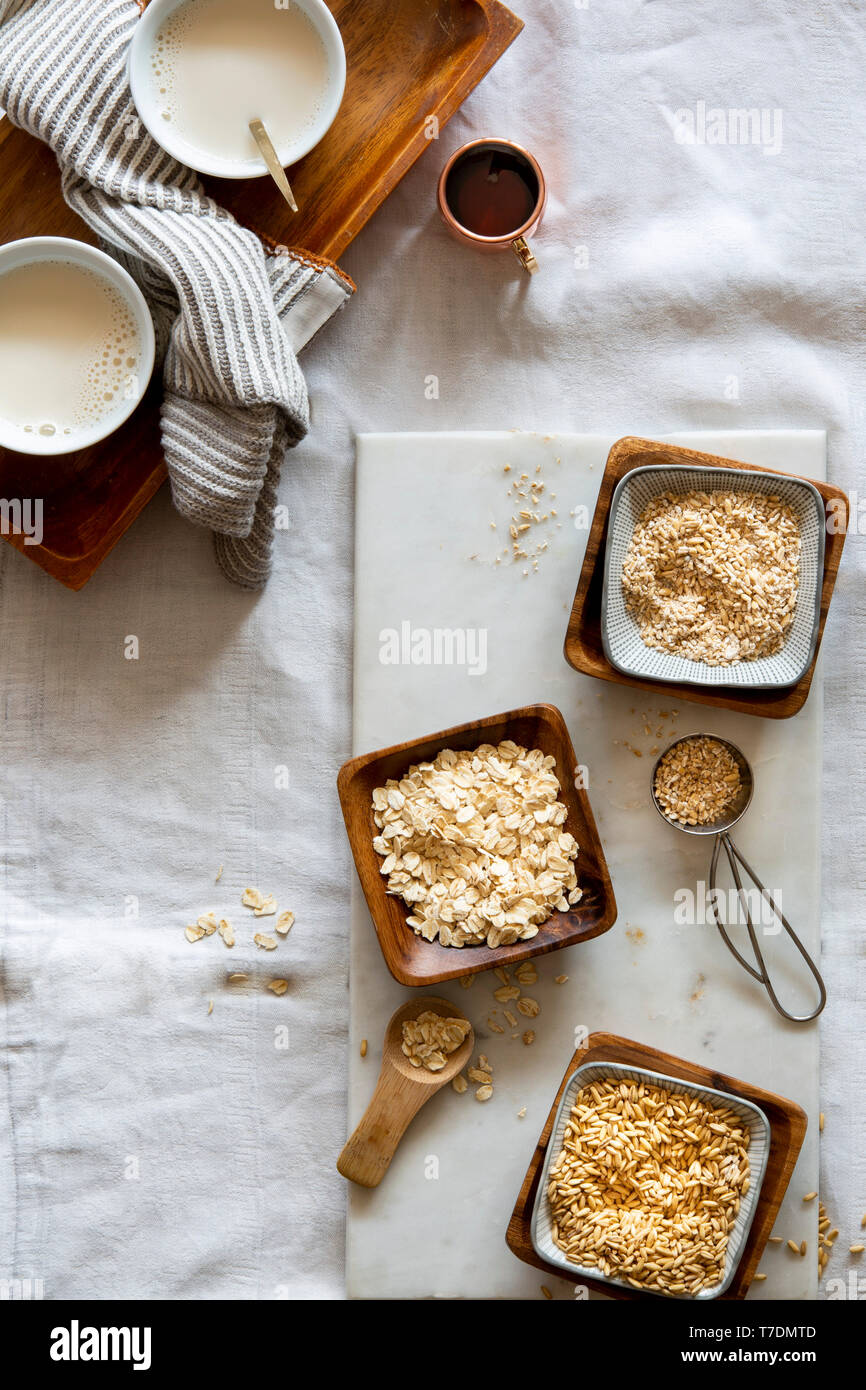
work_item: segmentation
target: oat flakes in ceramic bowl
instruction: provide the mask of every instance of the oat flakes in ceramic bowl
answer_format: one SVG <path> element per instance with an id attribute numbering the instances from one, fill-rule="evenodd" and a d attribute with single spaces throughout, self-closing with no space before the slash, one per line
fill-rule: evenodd
<path id="1" fill-rule="evenodd" d="M 618 483 L 611 502 L 602 599 L 602 641 L 606 657 L 619 672 L 634 677 L 697 685 L 759 689 L 782 688 L 795 684 L 810 667 L 818 636 L 825 542 L 825 514 L 822 496 L 809 481 L 771 473 L 679 465 L 651 465 L 632 470 Z"/>

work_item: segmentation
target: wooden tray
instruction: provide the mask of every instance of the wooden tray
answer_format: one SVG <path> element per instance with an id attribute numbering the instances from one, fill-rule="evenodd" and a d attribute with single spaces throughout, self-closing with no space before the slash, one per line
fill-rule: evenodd
<path id="1" fill-rule="evenodd" d="M 512 966 L 526 959 L 590 939 L 608 931 L 617 918 L 616 902 L 601 843 L 586 792 L 575 784 L 576 756 L 561 712 L 552 705 L 538 704 L 451 728 L 442 732 L 352 759 L 342 767 L 337 778 L 340 800 L 355 865 L 387 967 L 394 978 L 406 986 L 426 986 L 500 966 Z M 371 842 L 378 833 L 372 813 L 371 791 L 389 778 L 401 776 L 411 764 L 432 759 L 444 748 L 471 749 L 483 743 L 497 744 L 507 738 L 526 748 L 539 748 L 555 758 L 561 798 L 569 809 L 565 827 L 579 843 L 578 874 L 584 897 L 575 906 L 552 915 L 534 938 L 495 948 L 482 945 L 458 949 L 423 940 L 406 925 L 407 905 L 387 893 L 380 860 Z"/>
<path id="2" fill-rule="evenodd" d="M 522 22 L 497 0 L 330 0 L 330 7 L 342 31 L 347 54 L 347 89 L 339 115 L 322 143 L 293 168 L 291 179 L 302 212 L 293 217 L 269 178 L 241 181 L 204 180 L 209 192 L 270 245 L 300 246 L 317 256 L 336 260 L 428 145 L 428 123 L 433 116 L 441 128 L 523 28 Z M 0 496 L 44 498 L 44 537 L 41 546 L 24 545 L 24 537 L 7 536 L 14 546 L 71 589 L 81 588 L 166 478 L 159 437 L 159 390 L 155 386 L 124 428 L 99 445 L 75 454 L 41 461 L 0 449 Z M 93 242 L 93 234 L 63 203 L 55 157 L 43 144 L 4 121 L 0 125 L 0 241 L 36 235 L 60 235 Z M 431 208 L 436 193 L 431 181 Z"/>
<path id="3" fill-rule="evenodd" d="M 705 687 L 630 677 L 618 671 L 608 660 L 603 649 L 601 633 L 601 604 L 609 513 L 613 493 L 621 478 L 634 469 L 651 464 L 681 464 L 772 473 L 782 472 L 677 446 L 626 436 L 611 448 L 603 475 L 564 643 L 565 658 L 574 669 L 594 677 L 646 690 L 675 701 L 684 700 L 781 720 L 797 713 L 808 698 L 843 549 L 849 514 L 846 493 L 829 483 L 809 479 L 824 498 L 825 504 L 833 503 L 835 513 L 844 517 L 844 526 L 827 531 L 819 628 L 813 661 L 798 683 L 782 689 L 750 690 L 727 686 Z"/>
<path id="4" fill-rule="evenodd" d="M 761 1107 L 771 1124 L 771 1139 L 767 1168 L 748 1238 L 732 1281 L 720 1300 L 742 1300 L 747 1293 L 772 1230 L 808 1127 L 805 1112 L 793 1102 L 747 1083 L 616 1035 L 600 1032 L 591 1034 L 582 1048 L 574 1054 L 566 1070 L 527 1171 L 506 1234 L 507 1245 L 518 1258 L 560 1278 L 573 1277 L 536 1255 L 531 1239 L 531 1218 L 541 1171 L 560 1099 L 572 1072 L 585 1063 L 610 1061 L 654 1070 L 698 1085 L 729 1092 Z M 657 1300 L 664 1295 L 623 1290 L 575 1273 L 573 1281 L 613 1298 Z"/>

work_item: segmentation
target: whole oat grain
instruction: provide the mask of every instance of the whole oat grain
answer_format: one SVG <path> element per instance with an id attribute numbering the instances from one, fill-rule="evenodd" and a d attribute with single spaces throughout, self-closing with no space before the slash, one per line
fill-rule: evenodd
<path id="1" fill-rule="evenodd" d="M 694 1295 L 721 1282 L 729 1236 L 749 1182 L 748 1131 L 738 1116 L 726 1107 L 646 1082 L 611 1080 L 589 1082 L 577 1094 L 564 1134 L 563 1145 L 550 1170 L 547 1194 L 551 1209 L 553 1239 L 571 1261 L 644 1289 Z"/>

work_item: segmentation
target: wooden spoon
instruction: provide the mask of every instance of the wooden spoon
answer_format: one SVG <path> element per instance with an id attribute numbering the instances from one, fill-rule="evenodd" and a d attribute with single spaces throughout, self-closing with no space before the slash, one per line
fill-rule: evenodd
<path id="1" fill-rule="evenodd" d="M 475 1043 L 472 1027 L 462 1045 L 447 1057 L 445 1067 L 437 1072 L 413 1066 L 402 1051 L 402 1024 L 428 1010 L 446 1017 L 464 1018 L 460 1010 L 448 1001 L 437 996 L 411 1000 L 395 1012 L 386 1029 L 381 1070 L 373 1096 L 358 1126 L 347 1142 L 337 1161 L 337 1168 L 343 1176 L 362 1186 L 375 1187 L 381 1182 L 406 1128 L 422 1106 L 438 1091 L 455 1077 L 470 1060 Z"/>
<path id="2" fill-rule="evenodd" d="M 266 163 L 271 176 L 293 212 L 297 213 L 299 209 L 290 184 L 266 128 L 260 119 L 255 119 L 248 124 L 250 130 Z"/>

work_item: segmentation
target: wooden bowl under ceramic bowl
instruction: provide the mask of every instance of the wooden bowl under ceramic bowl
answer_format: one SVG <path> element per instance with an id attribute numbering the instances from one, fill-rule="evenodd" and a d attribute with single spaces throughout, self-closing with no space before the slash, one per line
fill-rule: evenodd
<path id="1" fill-rule="evenodd" d="M 626 436 L 611 447 L 604 471 L 564 643 L 564 658 L 575 670 L 597 678 L 637 688 L 674 701 L 685 700 L 778 720 L 793 716 L 803 706 L 809 694 L 846 535 L 849 512 L 847 494 L 832 484 L 778 472 L 779 479 L 795 480 L 820 497 L 827 521 L 816 596 L 816 631 L 810 643 L 810 660 L 793 685 L 760 687 L 731 684 L 698 684 L 691 680 L 650 677 L 644 668 L 627 670 L 627 661 L 615 666 L 604 633 L 604 582 L 613 503 L 618 484 L 637 470 L 662 467 L 678 470 L 704 468 L 735 474 L 740 485 L 750 477 L 776 476 L 778 471 L 692 450 L 681 446 Z"/>
<path id="2" fill-rule="evenodd" d="M 797 1103 L 697 1062 L 692 1062 L 660 1051 L 648 1045 L 610 1033 L 591 1033 L 569 1062 L 528 1167 L 506 1234 L 507 1245 L 518 1258 L 549 1274 L 554 1274 L 615 1299 L 648 1299 L 656 1302 L 674 1297 L 647 1289 L 625 1288 L 617 1281 L 605 1279 L 599 1271 L 585 1272 L 569 1262 L 551 1258 L 553 1251 L 545 1242 L 543 1226 L 534 1219 L 542 1207 L 542 1183 L 549 1151 L 560 1141 L 555 1129 L 560 1108 L 575 1072 L 594 1066 L 614 1073 L 618 1068 L 661 1075 L 670 1088 L 722 1094 L 726 1103 L 751 1107 L 764 1117 L 769 1133 L 762 1122 L 763 1140 L 755 1178 L 755 1192 L 747 1194 L 751 1202 L 744 1209 L 743 1232 L 727 1268 L 724 1286 L 702 1295 L 727 1301 L 745 1298 L 774 1225 L 807 1131 L 806 1115 Z"/>
<path id="3" fill-rule="evenodd" d="M 587 940 L 609 930 L 617 916 L 616 903 L 601 843 L 585 790 L 575 786 L 576 756 L 561 712 L 552 705 L 538 704 L 473 722 L 352 759 L 342 767 L 338 776 L 338 792 L 354 861 L 385 961 L 393 977 L 406 986 L 425 986 L 520 961 Z M 499 947 L 479 946 L 450 947 L 422 939 L 405 922 L 411 912 L 402 899 L 388 894 L 380 857 L 372 845 L 379 832 L 374 820 L 372 792 L 391 778 L 401 778 L 411 765 L 434 759 L 442 749 L 469 750 L 486 743 L 495 745 L 508 739 L 527 749 L 538 748 L 555 758 L 561 798 L 569 811 L 563 829 L 571 833 L 580 847 L 575 869 L 583 895 L 579 903 L 565 911 L 555 911 L 534 938 Z"/>
<path id="4" fill-rule="evenodd" d="M 795 686 L 812 664 L 818 640 L 826 531 L 824 501 L 816 486 L 807 480 L 765 472 L 665 464 L 633 468 L 616 486 L 610 507 L 604 566 L 601 618 L 602 649 L 611 665 L 622 674 L 661 682 L 743 690 L 780 690 Z M 645 645 L 638 622 L 629 610 L 622 584 L 623 567 L 636 527 L 647 505 L 661 495 L 681 496 L 692 491 L 709 493 L 729 491 L 779 496 L 796 518 L 800 541 L 799 581 L 793 620 L 780 650 L 772 655 L 722 666 L 690 659 Z"/>
<path id="5" fill-rule="evenodd" d="M 723 1274 L 715 1285 L 706 1287 L 695 1293 L 651 1290 L 659 1296 L 686 1300 L 710 1300 L 720 1297 L 730 1286 L 746 1244 L 767 1169 L 770 1141 L 770 1124 L 765 1112 L 752 1102 L 717 1088 L 688 1082 L 651 1069 L 609 1061 L 583 1063 L 572 1073 L 559 1100 L 550 1141 L 545 1154 L 532 1217 L 531 1238 L 536 1254 L 564 1274 L 589 1279 L 630 1292 L 634 1289 L 625 1278 L 604 1275 L 598 1268 L 569 1259 L 553 1238 L 553 1217 L 548 1196 L 551 1166 L 562 1151 L 565 1131 L 581 1090 L 596 1081 L 645 1082 L 668 1093 L 679 1093 L 717 1108 L 725 1107 L 736 1115 L 748 1133 L 749 1189 L 741 1200 L 734 1224 L 728 1235 Z"/>

